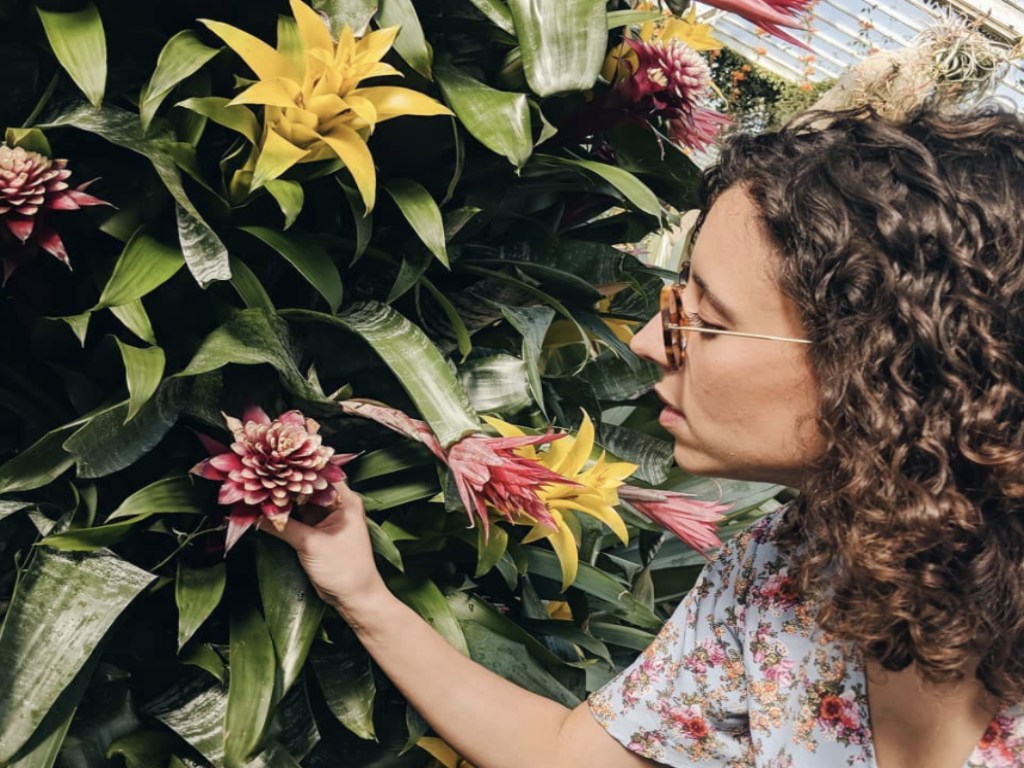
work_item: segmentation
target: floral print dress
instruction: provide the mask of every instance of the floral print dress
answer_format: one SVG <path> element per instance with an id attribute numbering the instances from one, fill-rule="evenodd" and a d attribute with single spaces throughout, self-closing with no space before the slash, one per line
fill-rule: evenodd
<path id="1" fill-rule="evenodd" d="M 794 768 L 857 766 L 876 768 L 870 728 L 865 670 L 861 656 L 818 629 L 787 573 L 787 559 L 773 543 L 773 532 L 782 511 L 763 520 L 725 546 L 650 646 L 629 668 L 590 696 L 589 706 L 596 720 L 628 749 L 665 765 L 686 768 Z M 1024 768 L 1024 705 L 1007 706 L 995 717 L 965 764 L 965 768 Z"/>

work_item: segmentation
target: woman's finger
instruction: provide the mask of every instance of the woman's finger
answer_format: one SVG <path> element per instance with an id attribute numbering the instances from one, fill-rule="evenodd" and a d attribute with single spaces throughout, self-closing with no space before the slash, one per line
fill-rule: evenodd
<path id="1" fill-rule="evenodd" d="M 289 517 L 280 531 L 273 525 L 260 526 L 257 522 L 257 527 L 264 532 L 284 541 L 298 551 L 303 551 L 308 546 L 313 527 L 293 517 Z"/>

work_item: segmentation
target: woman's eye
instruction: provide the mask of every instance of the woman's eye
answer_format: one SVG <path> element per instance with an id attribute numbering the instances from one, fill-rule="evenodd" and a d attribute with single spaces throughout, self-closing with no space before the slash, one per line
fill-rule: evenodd
<path id="1" fill-rule="evenodd" d="M 722 327 L 709 322 L 705 320 L 697 313 L 687 313 L 687 318 L 690 325 L 696 328 L 705 328 L 713 330 L 721 330 Z"/>

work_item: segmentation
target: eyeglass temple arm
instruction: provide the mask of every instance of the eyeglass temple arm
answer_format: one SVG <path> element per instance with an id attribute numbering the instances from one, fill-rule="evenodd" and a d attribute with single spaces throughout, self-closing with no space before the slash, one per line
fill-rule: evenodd
<path id="1" fill-rule="evenodd" d="M 762 334 L 732 331 L 718 329 L 695 327 L 689 325 L 685 326 L 671 324 L 663 326 L 668 330 L 733 336 L 771 340 L 794 343 L 805 344 L 812 344 L 810 340 Z"/>

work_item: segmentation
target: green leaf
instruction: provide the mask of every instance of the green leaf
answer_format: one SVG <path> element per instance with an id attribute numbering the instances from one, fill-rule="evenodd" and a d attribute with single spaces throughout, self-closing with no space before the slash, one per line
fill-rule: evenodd
<path id="1" fill-rule="evenodd" d="M 594 636 L 607 643 L 636 651 L 643 651 L 649 647 L 656 637 L 654 633 L 632 627 L 611 623 L 591 621 L 588 625 Z"/>
<path id="2" fill-rule="evenodd" d="M 327 15 L 333 37 L 338 38 L 341 34 L 343 27 L 348 24 L 358 35 L 368 24 L 378 9 L 378 0 L 312 0 L 311 4 L 313 8 Z"/>
<path id="3" fill-rule="evenodd" d="M 229 686 L 224 723 L 224 761 L 227 768 L 241 768 L 258 746 L 269 718 L 275 686 L 274 676 L 266 673 L 275 665 L 274 648 L 267 625 L 254 604 L 243 604 L 240 600 L 234 607 L 230 620 L 230 669 Z"/>
<path id="4" fill-rule="evenodd" d="M 426 189 L 418 183 L 409 179 L 392 179 L 385 183 L 385 188 L 423 243 L 443 265 L 450 268 L 445 242 L 443 218 L 437 204 Z"/>
<path id="5" fill-rule="evenodd" d="M 63 443 L 64 449 L 73 454 L 78 466 L 78 478 L 104 477 L 129 466 L 156 446 L 177 420 L 178 413 L 177 406 L 158 395 L 147 402 L 137 416 L 129 422 L 127 418 L 130 406 L 127 400 L 94 414 L 89 421 Z"/>
<path id="6" fill-rule="evenodd" d="M 91 310 L 84 313 L 71 316 L 65 316 L 57 318 L 68 325 L 80 343 L 84 348 L 88 328 L 91 317 Z"/>
<path id="7" fill-rule="evenodd" d="M 608 45 L 608 35 L 604 0 L 560 0 L 556 2 L 540 3 L 535 0 L 510 0 L 509 4 L 522 52 L 526 77 L 531 90 L 542 97 L 572 91 L 586 91 L 593 87 L 599 75 Z"/>
<path id="8" fill-rule="evenodd" d="M 399 26 L 400 30 L 394 44 L 394 50 L 417 72 L 429 80 L 432 79 L 431 69 L 433 55 L 430 46 L 427 42 L 412 0 L 378 0 L 379 6 L 377 21 L 381 27 Z"/>
<path id="9" fill-rule="evenodd" d="M 0 493 L 11 493 L 35 489 L 46 485 L 56 479 L 74 464 L 75 457 L 64 450 L 63 444 L 67 437 L 80 427 L 81 422 L 76 422 L 50 431 L 30 446 L 0 466 Z"/>
<path id="10" fill-rule="evenodd" d="M 120 256 L 94 310 L 123 305 L 141 298 L 157 288 L 176 274 L 185 263 L 183 255 L 179 248 L 166 245 L 146 233 L 140 228 L 127 243 Z"/>
<path id="11" fill-rule="evenodd" d="M 612 614 L 642 628 L 657 629 L 661 627 L 662 621 L 649 609 L 630 595 L 627 587 L 610 575 L 587 563 L 581 561 L 577 578 L 572 586 L 607 603 Z M 561 582 L 561 568 L 557 557 L 553 552 L 534 546 L 526 546 L 530 572 L 556 582 Z"/>
<path id="12" fill-rule="evenodd" d="M 533 142 L 529 103 L 526 94 L 506 92 L 494 89 L 478 81 L 446 62 L 442 62 L 436 69 L 437 81 L 448 104 L 472 136 L 493 152 L 505 156 L 516 168 L 522 168 L 533 152 Z"/>
<path id="13" fill-rule="evenodd" d="M 151 77 L 142 90 L 139 102 L 139 112 L 143 132 L 147 131 L 158 108 L 173 88 L 200 69 L 216 55 L 220 49 L 207 46 L 201 42 L 194 30 L 183 30 L 170 38 L 159 54 L 156 66 Z"/>
<path id="14" fill-rule="evenodd" d="M 118 519 L 142 515 L 147 516 L 169 513 L 185 513 L 202 514 L 204 510 L 199 501 L 199 493 L 187 476 L 172 476 L 157 481 L 146 486 L 127 497 L 106 519 L 108 523 Z"/>
<path id="15" fill-rule="evenodd" d="M 278 371 L 286 387 L 294 393 L 312 402 L 320 402 L 324 399 L 301 373 L 296 365 L 290 333 L 287 325 L 281 317 L 261 309 L 245 309 L 237 312 L 226 322 L 206 337 L 186 368 L 175 376 L 193 376 L 219 369 L 228 364 L 252 365 L 257 364 L 269 364 Z M 333 318 L 332 314 L 322 316 L 328 318 Z"/>
<path id="16" fill-rule="evenodd" d="M 403 482 L 397 480 L 390 483 L 385 487 L 362 492 L 366 511 L 370 512 L 381 511 L 404 505 L 414 501 L 430 498 L 436 495 L 438 491 L 438 484 L 436 480 L 415 480 Z"/>
<path id="17" fill-rule="evenodd" d="M 114 144 L 143 155 L 151 162 L 157 174 L 175 201 L 176 224 L 181 249 L 190 271 L 199 284 L 204 287 L 212 281 L 229 279 L 228 254 L 226 247 L 196 208 L 185 192 L 180 172 L 171 148 L 172 141 L 168 135 L 148 137 L 144 136 L 138 115 L 108 105 L 96 111 L 82 104 L 66 112 L 42 127 L 69 125 L 97 135 Z"/>
<path id="18" fill-rule="evenodd" d="M 526 361 L 513 355 L 501 353 L 475 357 L 459 367 L 459 381 L 466 391 L 477 412 L 509 416 L 532 406 L 534 400 L 530 387 Z"/>
<path id="19" fill-rule="evenodd" d="M 136 525 L 148 518 L 148 515 L 124 519 L 112 524 L 81 528 L 73 528 L 44 538 L 39 543 L 57 550 L 69 552 L 89 552 L 113 545 L 129 534 Z"/>
<path id="20" fill-rule="evenodd" d="M 133 419 L 154 393 L 162 380 L 166 359 L 163 349 L 157 346 L 142 349 L 126 344 L 114 338 L 121 352 L 126 374 L 127 385 L 129 393 L 129 407 L 126 421 Z"/>
<path id="21" fill-rule="evenodd" d="M 582 160 L 546 155 L 538 155 L 537 158 L 547 164 L 575 167 L 597 175 L 617 190 L 638 209 L 655 217 L 661 217 L 661 207 L 657 197 L 651 189 L 630 172 L 615 166 L 591 160 Z"/>
<path id="22" fill-rule="evenodd" d="M 495 525 L 490 527 L 489 533 L 485 534 L 482 526 L 477 526 L 477 565 L 473 578 L 478 578 L 489 572 L 497 563 L 506 552 L 508 545 L 508 535 L 504 529 L 499 526 Z"/>
<path id="23" fill-rule="evenodd" d="M 543 411 L 545 407 L 541 383 L 539 363 L 543 349 L 543 342 L 555 314 L 553 309 L 545 306 L 537 307 L 512 307 L 502 306 L 501 310 L 506 319 L 522 336 L 522 358 L 525 363 L 530 390 L 534 400 Z"/>
<path id="24" fill-rule="evenodd" d="M 610 30 L 625 26 L 637 25 L 663 18 L 663 13 L 659 10 L 625 10 L 621 11 L 612 11 L 607 14 L 607 28 Z"/>
<path id="25" fill-rule="evenodd" d="M 95 108 L 99 109 L 103 100 L 107 71 L 107 47 L 102 20 L 96 6 L 90 3 L 79 11 L 60 13 L 36 8 L 51 47 L 61 65 Z"/>
<path id="26" fill-rule="evenodd" d="M 39 153 L 47 157 L 52 157 L 53 153 L 48 140 L 44 133 L 36 128 L 22 128 L 8 127 L 5 133 L 5 143 L 10 147 L 21 147 L 26 150 Z"/>
<path id="27" fill-rule="evenodd" d="M 393 372 L 439 440 L 446 447 L 465 436 L 479 430 L 479 422 L 464 392 L 457 382 L 449 364 L 422 330 L 389 306 L 378 302 L 359 302 L 337 317 L 304 310 L 284 310 L 281 314 L 287 318 L 328 322 L 355 333 L 367 341 Z"/>
<path id="28" fill-rule="evenodd" d="M 358 649 L 349 654 L 316 654 L 310 660 L 327 705 L 338 720 L 348 729 L 362 739 L 376 739 L 373 716 L 376 687 L 368 654 Z"/>
<path id="29" fill-rule="evenodd" d="M 28 740 L 49 710 L 87 662 L 112 625 L 132 601 L 154 580 L 155 576 L 109 553 L 71 555 L 41 548 L 20 579 L 0 632 L 0 689 L 5 693 L 0 699 L 0 764 L 8 762 Z"/>
<path id="30" fill-rule="evenodd" d="M 466 621 L 462 626 L 472 659 L 503 678 L 537 694 L 558 702 L 569 708 L 575 707 L 579 702 L 579 698 L 569 690 L 529 655 L 523 645 L 492 631 L 480 624 Z"/>
<path id="31" fill-rule="evenodd" d="M 463 631 L 444 595 L 434 582 L 427 579 L 416 579 L 405 576 L 398 576 L 388 579 L 388 586 L 399 598 L 415 611 L 426 621 L 451 645 L 464 655 L 469 655 L 469 651 Z"/>
<path id="32" fill-rule="evenodd" d="M 218 563 L 206 568 L 188 568 L 179 563 L 175 583 L 175 599 L 178 610 L 178 649 L 179 653 L 199 628 L 209 617 L 220 603 L 226 586 L 226 568 L 224 563 Z"/>
<path id="33" fill-rule="evenodd" d="M 297 680 L 319 628 L 326 606 L 319 598 L 301 566 L 294 550 L 285 543 L 261 534 L 256 540 L 256 563 L 259 586 L 267 627 L 275 648 L 279 678 L 275 692 L 276 699 L 282 697 Z"/>
<path id="34" fill-rule="evenodd" d="M 165 731 L 140 730 L 123 737 L 111 744 L 106 753 L 107 759 L 119 755 L 123 760 L 126 768 L 151 768 L 158 766 L 165 765 L 169 759 L 172 751 L 178 744 L 177 738 Z"/>
<path id="35" fill-rule="evenodd" d="M 352 212 L 356 234 L 356 246 L 352 262 L 353 263 L 362 256 L 371 239 L 373 230 L 373 219 L 372 214 L 367 214 L 359 192 L 355 189 L 338 180 Z"/>
<path id="36" fill-rule="evenodd" d="M 239 133 L 253 144 L 258 144 L 261 132 L 260 123 L 252 110 L 243 105 L 231 105 L 229 98 L 208 96 L 210 97 L 192 97 L 178 102 L 175 106 L 185 108 L 205 117 L 222 126 Z"/>
<path id="37" fill-rule="evenodd" d="M 179 655 L 181 663 L 194 666 L 207 672 L 222 684 L 226 683 L 226 666 L 223 660 L 210 643 L 204 643 L 191 646 Z"/>
<path id="38" fill-rule="evenodd" d="M 374 552 L 380 555 L 391 564 L 400 571 L 404 571 L 404 566 L 401 554 L 394 542 L 388 535 L 380 525 L 368 517 L 366 520 Z"/>
<path id="39" fill-rule="evenodd" d="M 276 309 L 269 295 L 259 279 L 247 265 L 236 256 L 231 256 L 230 261 L 230 268 L 232 273 L 231 284 L 248 308 L 264 310 L 269 313 L 275 313 Z"/>
<path id="40" fill-rule="evenodd" d="M 280 179 L 275 179 L 265 183 L 264 186 L 278 204 L 285 218 L 283 229 L 286 230 L 290 228 L 297 218 L 303 207 L 304 201 L 304 190 L 299 182 Z"/>
<path id="41" fill-rule="evenodd" d="M 155 334 L 145 308 L 140 298 L 126 304 L 109 308 L 111 313 L 129 330 L 142 340 L 156 346 Z"/>
<path id="42" fill-rule="evenodd" d="M 494 24 L 502 30 L 511 35 L 515 35 L 515 26 L 512 14 L 504 0 L 471 0 L 474 6 L 490 20 Z"/>
<path id="43" fill-rule="evenodd" d="M 326 301 L 332 312 L 336 312 L 342 303 L 343 289 L 339 273 L 326 251 L 310 238 L 296 235 L 287 235 L 275 229 L 256 226 L 244 226 L 239 229 L 252 235 L 272 248 L 292 264 Z"/>
<path id="44" fill-rule="evenodd" d="M 429 292 L 436 303 L 440 306 L 448 321 L 456 340 L 457 346 L 463 361 L 472 352 L 473 346 L 469 331 L 457 310 L 450 300 L 424 275 L 420 277 L 419 282 Z"/>

